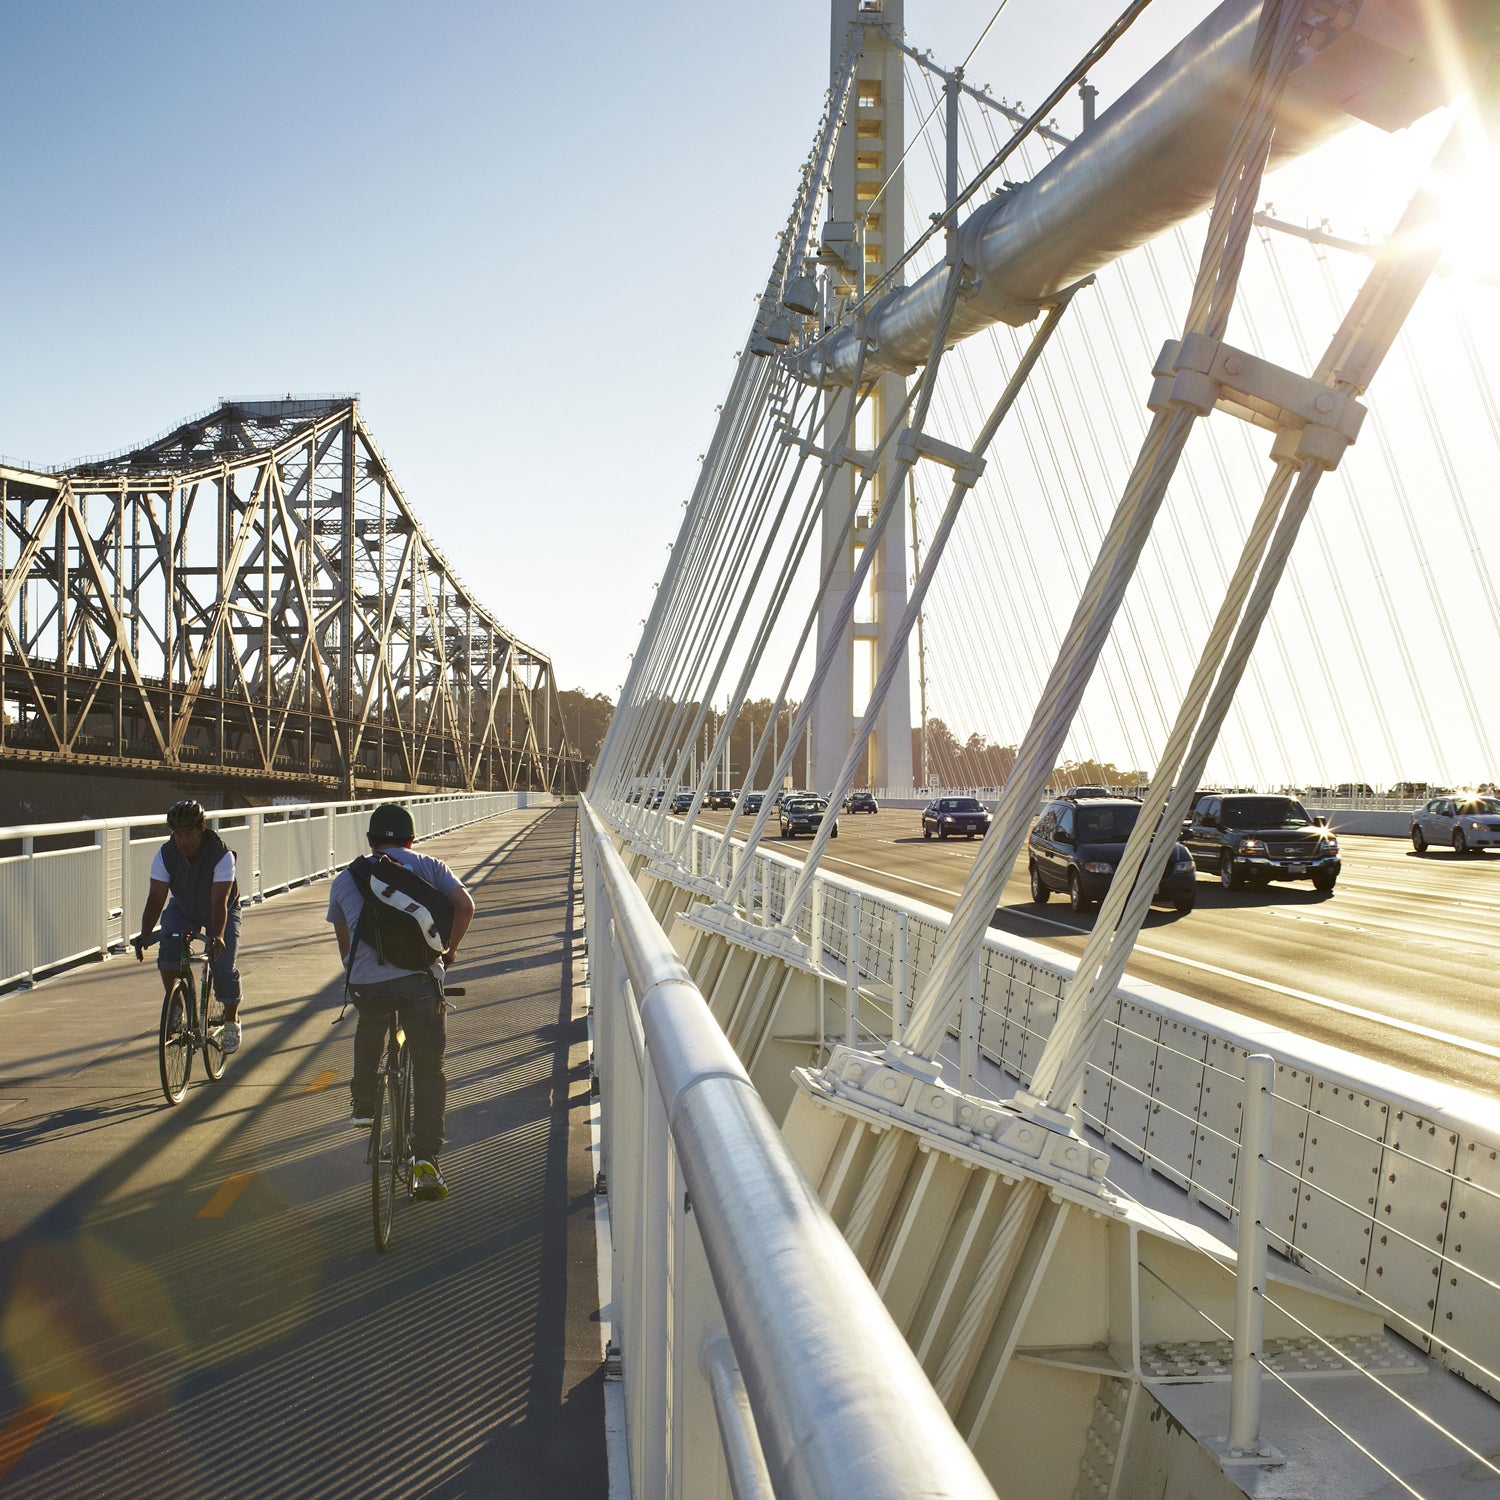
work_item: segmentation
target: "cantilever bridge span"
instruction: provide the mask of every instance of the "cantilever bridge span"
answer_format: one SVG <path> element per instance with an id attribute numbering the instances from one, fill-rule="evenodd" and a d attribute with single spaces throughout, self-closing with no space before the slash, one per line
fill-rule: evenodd
<path id="1" fill-rule="evenodd" d="M 230 401 L 133 451 L 48 472 L 0 468 L 0 621 L 0 763 L 145 770 L 185 779 L 347 795 L 384 789 L 503 790 L 558 786 L 568 755 L 550 659 L 509 632 L 481 605 L 424 531 L 351 397 Z"/>

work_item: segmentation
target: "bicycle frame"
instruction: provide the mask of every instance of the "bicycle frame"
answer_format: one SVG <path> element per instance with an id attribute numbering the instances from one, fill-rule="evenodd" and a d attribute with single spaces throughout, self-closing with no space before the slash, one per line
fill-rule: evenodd
<path id="1" fill-rule="evenodd" d="M 176 978 L 164 995 L 158 1033 L 158 1053 L 161 1084 L 168 1104 L 181 1103 L 191 1076 L 193 1051 L 201 1049 L 207 1076 L 214 1081 L 222 1077 L 227 1061 L 222 1048 L 222 1019 L 215 1025 L 213 1017 L 214 1000 L 211 962 L 206 952 L 196 956 L 202 964 L 201 978 L 194 970 L 193 940 L 201 934 L 191 933 L 182 935 L 183 947 Z M 222 1002 L 218 1007 L 222 1018 Z"/>

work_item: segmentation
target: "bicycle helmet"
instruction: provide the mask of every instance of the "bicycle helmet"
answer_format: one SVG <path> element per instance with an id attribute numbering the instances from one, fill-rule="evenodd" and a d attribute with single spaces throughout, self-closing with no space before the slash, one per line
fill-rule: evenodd
<path id="1" fill-rule="evenodd" d="M 203 808 L 197 800 L 189 798 L 180 800 L 168 808 L 166 818 L 169 828 L 174 831 L 184 831 L 196 828 L 200 829 L 206 827 L 206 820 Z"/>

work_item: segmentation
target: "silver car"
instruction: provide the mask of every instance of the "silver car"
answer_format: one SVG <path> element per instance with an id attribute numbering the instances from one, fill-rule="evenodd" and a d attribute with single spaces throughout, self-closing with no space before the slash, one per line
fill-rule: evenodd
<path id="1" fill-rule="evenodd" d="M 1456 855 L 1478 854 L 1486 848 L 1500 845 L 1500 798 L 1480 795 L 1447 795 L 1434 798 L 1411 815 L 1411 839 L 1417 854 L 1423 854 L 1432 846 L 1452 847 Z"/>

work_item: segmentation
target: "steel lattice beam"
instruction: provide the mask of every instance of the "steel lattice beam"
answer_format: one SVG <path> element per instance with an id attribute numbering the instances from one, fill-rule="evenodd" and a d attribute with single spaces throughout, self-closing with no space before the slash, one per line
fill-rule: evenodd
<path id="1" fill-rule="evenodd" d="M 229 402 L 139 450 L 48 474 L 0 469 L 0 759 L 146 766 L 339 789 L 555 786 L 567 751 L 550 659 L 517 639 L 480 605 L 425 534 L 350 396 L 315 400 Z"/>

